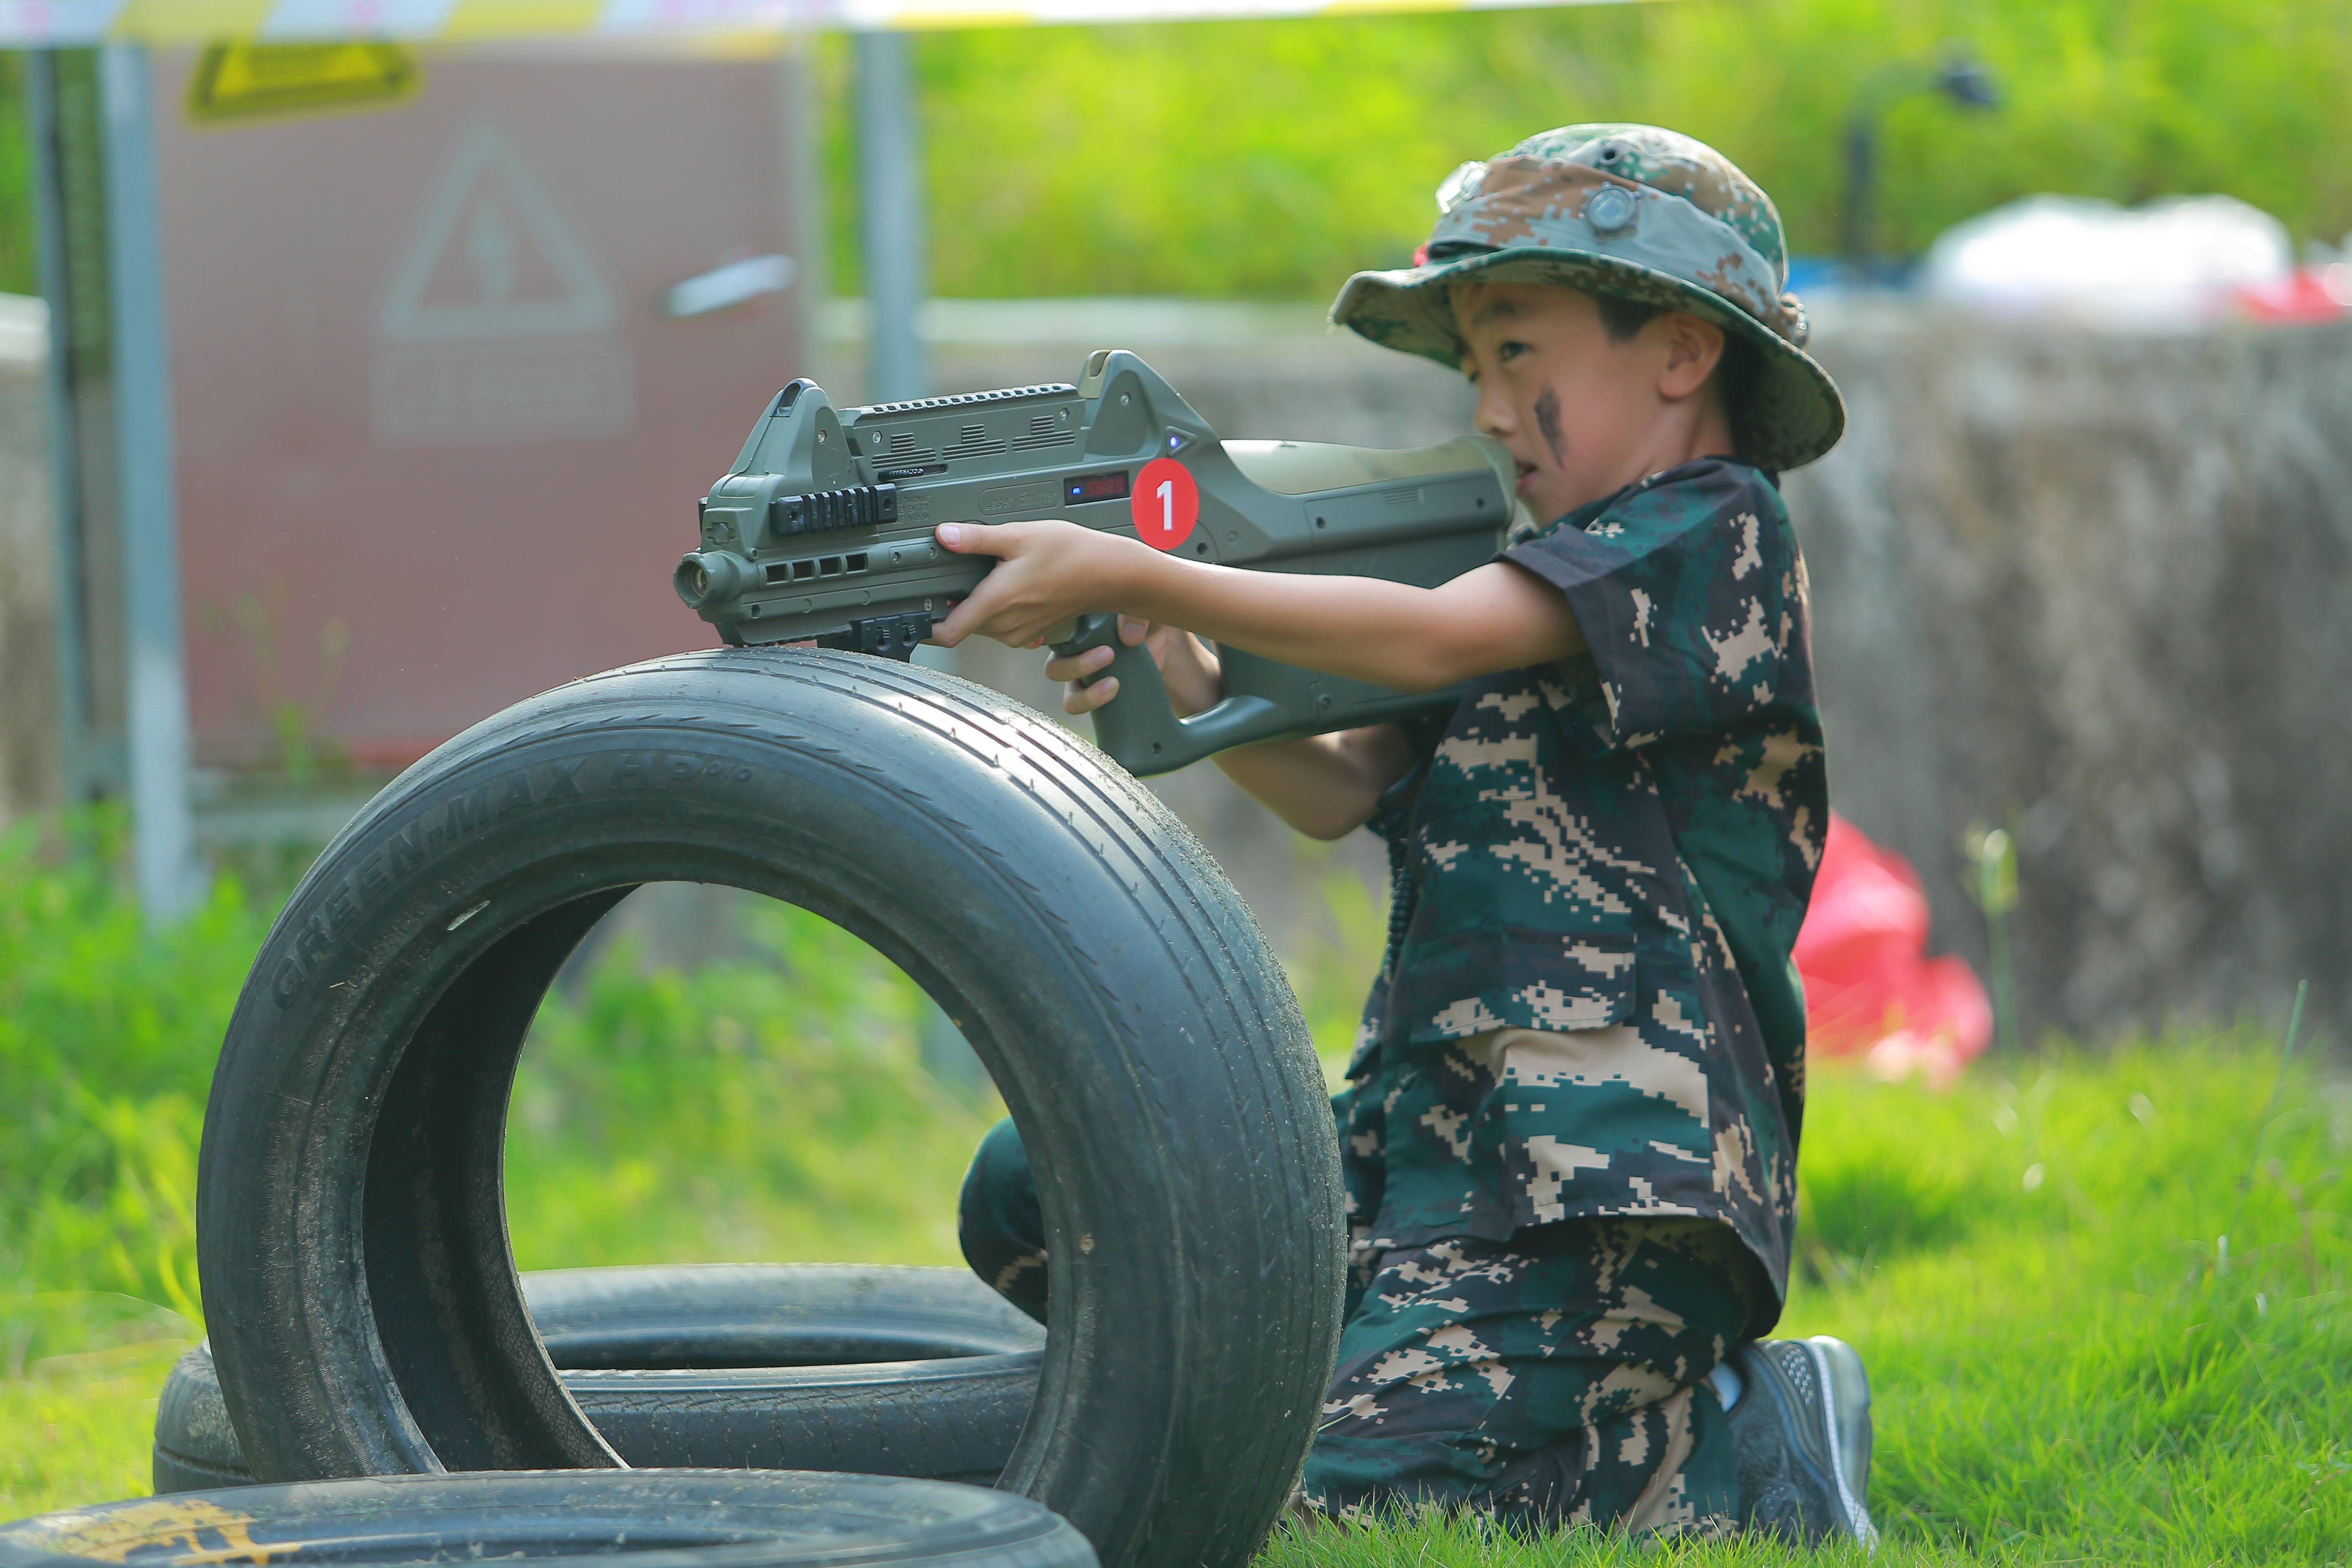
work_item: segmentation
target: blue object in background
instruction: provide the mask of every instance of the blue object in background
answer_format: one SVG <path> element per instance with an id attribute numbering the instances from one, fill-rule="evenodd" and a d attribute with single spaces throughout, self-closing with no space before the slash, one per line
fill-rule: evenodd
<path id="1" fill-rule="evenodd" d="M 1843 258 L 1832 256 L 1790 256 L 1786 287 L 1806 300 L 1861 287 L 1878 291 L 1908 291 L 1916 286 L 1919 267 L 1916 258 L 1874 258 L 1861 278 Z"/>
<path id="2" fill-rule="evenodd" d="M 1840 287 L 1844 280 L 1845 268 L 1840 258 L 1825 256 L 1790 256 L 1788 264 L 1787 288 L 1802 297 L 1809 297 L 1817 292 Z"/>

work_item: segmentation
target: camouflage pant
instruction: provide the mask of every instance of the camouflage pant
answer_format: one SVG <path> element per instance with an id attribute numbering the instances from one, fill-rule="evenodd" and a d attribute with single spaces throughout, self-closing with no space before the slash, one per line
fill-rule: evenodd
<path id="1" fill-rule="evenodd" d="M 1001 1120 L 983 1138 L 963 1183 L 959 1207 L 959 1241 L 969 1266 L 999 1294 L 1042 1324 L 1046 1321 L 1047 1282 L 1045 1230 L 1038 1197 L 1025 1151 L 1010 1119 Z"/>
<path id="2" fill-rule="evenodd" d="M 1371 1255 L 1363 1285 L 1352 1291 L 1324 1423 L 1305 1468 L 1305 1502 L 1326 1514 L 1356 1520 L 1404 1505 L 1473 1510 L 1527 1531 L 1581 1522 L 1634 1530 L 1682 1525 L 1714 1531 L 1737 1516 L 1737 1491 L 1728 1422 L 1706 1377 L 1742 1334 L 1765 1283 L 1760 1268 L 1725 1225 L 1680 1219 L 1568 1220 L 1526 1228 L 1504 1243 L 1455 1237 Z M 959 1229 L 967 1261 L 994 1288 L 1041 1322 L 1046 1314 L 1045 1231 L 1026 1157 L 1008 1121 L 985 1138 L 962 1188 Z"/>

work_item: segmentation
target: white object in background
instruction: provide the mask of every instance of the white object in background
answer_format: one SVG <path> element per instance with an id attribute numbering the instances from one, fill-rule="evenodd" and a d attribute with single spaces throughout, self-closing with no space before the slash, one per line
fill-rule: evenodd
<path id="1" fill-rule="evenodd" d="M 798 272 L 793 257 L 771 253 L 729 263 L 676 284 L 664 293 L 662 310 L 673 318 L 687 318 L 712 312 L 788 289 Z"/>
<path id="2" fill-rule="evenodd" d="M 2226 312 L 2232 289 L 2281 281 L 2294 270 L 2294 248 L 2283 224 L 2234 197 L 2213 195 L 2166 199 L 2132 209 L 2090 198 L 2037 195 L 2020 200 L 1954 226 L 1935 242 L 1921 270 L 1921 289 L 1930 298 L 1997 312 L 2061 314 L 2097 324 L 2148 330 L 2190 330 Z"/>
<path id="3" fill-rule="evenodd" d="M 0 294 L 0 363 L 21 364 L 39 364 L 45 360 L 48 342 L 48 305 L 43 298 L 11 294 Z"/>

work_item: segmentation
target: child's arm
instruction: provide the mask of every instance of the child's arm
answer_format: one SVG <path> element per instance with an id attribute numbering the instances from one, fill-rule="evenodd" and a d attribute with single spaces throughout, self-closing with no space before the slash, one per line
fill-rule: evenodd
<path id="1" fill-rule="evenodd" d="M 1584 650 L 1587 645 L 1560 592 L 1520 567 L 1501 562 L 1477 568 L 1437 588 L 1418 588 L 1376 579 L 1241 570 L 1181 560 L 1134 541 L 1055 521 L 986 525 L 942 525 L 937 537 L 950 551 L 997 556 L 1000 563 L 936 629 L 933 640 L 950 647 L 975 634 L 1020 647 L 1038 647 L 1048 632 L 1087 611 L 1109 610 L 1177 626 L 1281 662 L 1412 692 L 1434 690 L 1480 675 L 1556 661 Z"/>
<path id="2" fill-rule="evenodd" d="M 1399 728 L 1382 725 L 1303 739 L 1236 748 L 1218 753 L 1213 761 L 1234 783 L 1295 829 L 1315 838 L 1335 839 L 1353 830 L 1372 816 L 1383 793 L 1410 768 L 1413 757 Z M 1191 633 L 1122 616 L 1118 634 L 1128 645 L 1144 644 L 1160 668 L 1172 710 L 1181 718 L 1203 710 L 1225 695 L 1217 659 Z M 1118 696 L 1118 679 L 1106 677 L 1089 687 L 1079 682 L 1109 664 L 1113 650 L 1107 647 L 1047 660 L 1046 677 L 1067 682 L 1064 706 L 1073 715 L 1092 711 Z"/>
<path id="3" fill-rule="evenodd" d="M 1433 590 L 1370 579 L 1243 571 L 1181 560 L 1132 541 L 1056 521 L 941 526 L 938 537 L 950 550 L 998 556 L 1000 563 L 936 630 L 933 640 L 951 647 L 973 634 L 1027 647 L 1083 611 L 1113 609 L 1137 620 L 1160 622 L 1150 647 L 1181 716 L 1204 709 L 1223 695 L 1222 679 L 1208 653 L 1179 626 L 1282 662 L 1410 691 L 1434 690 L 1479 675 L 1556 660 L 1584 650 L 1585 641 L 1559 591 L 1515 564 L 1491 563 Z M 1231 750 L 1215 759 L 1228 775 L 1297 830 L 1320 838 L 1339 837 L 1369 819 L 1383 792 L 1411 767 L 1411 751 L 1394 725 Z M 1048 663 L 1049 677 L 1072 680 L 1100 669 L 1112 657 L 1105 648 Z M 1073 689 L 1065 706 L 1075 714 L 1110 700 L 1099 688 Z M 1134 642 L 1143 629 L 1122 623 L 1121 637 Z"/>

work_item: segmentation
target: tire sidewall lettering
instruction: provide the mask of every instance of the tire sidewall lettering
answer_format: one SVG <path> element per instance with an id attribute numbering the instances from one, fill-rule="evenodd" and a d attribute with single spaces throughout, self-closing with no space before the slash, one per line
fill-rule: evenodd
<path id="1" fill-rule="evenodd" d="M 382 841 L 353 867 L 340 870 L 282 919 L 278 939 L 288 949 L 270 970 L 269 994 L 280 1009 L 292 1009 L 327 970 L 344 939 L 412 874 L 521 814 L 609 801 L 635 793 L 725 792 L 730 800 L 741 798 L 758 772 L 751 763 L 705 752 L 681 748 L 634 750 L 547 759 L 498 773 L 466 788 L 429 797 L 403 811 L 397 826 L 381 832 Z"/>

